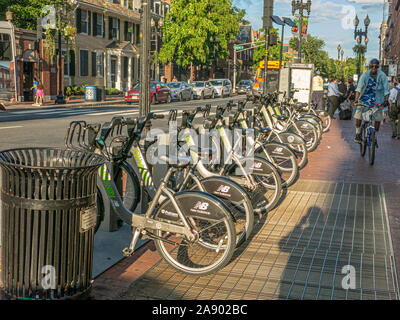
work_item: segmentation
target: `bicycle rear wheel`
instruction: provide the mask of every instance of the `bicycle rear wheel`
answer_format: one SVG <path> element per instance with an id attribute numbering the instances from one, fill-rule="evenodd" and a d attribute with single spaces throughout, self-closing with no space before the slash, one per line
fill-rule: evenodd
<path id="1" fill-rule="evenodd" d="M 156 231 L 157 239 L 155 239 L 155 245 L 160 255 L 174 268 L 185 274 L 199 276 L 203 276 L 213 273 L 222 268 L 230 261 L 236 246 L 235 228 L 232 218 L 225 205 L 218 198 L 206 193 L 195 191 L 176 193 L 174 197 L 180 209 L 187 218 L 196 235 L 196 240 L 192 241 L 188 241 L 183 235 L 171 232 Z M 160 205 L 155 214 L 154 219 L 161 220 L 172 224 L 183 225 L 171 200 L 168 199 Z"/>
<path id="2" fill-rule="evenodd" d="M 274 164 L 276 168 L 278 168 L 280 172 L 282 180 L 282 187 L 287 187 L 292 185 L 295 181 L 298 175 L 298 166 L 296 156 L 292 150 L 284 144 L 276 143 L 267 143 L 255 150 L 255 155 L 259 157 L 265 158 Z"/>
<path id="3" fill-rule="evenodd" d="M 235 163 L 225 169 L 224 174 L 225 176 L 230 177 L 236 181 L 236 178 L 240 180 L 239 184 L 245 186 L 250 195 L 255 215 L 256 214 L 263 214 L 272 210 L 277 204 L 279 202 L 282 190 L 282 180 L 278 171 L 273 164 L 263 158 L 255 157 L 253 159 L 247 158 L 240 159 L 240 165 Z M 245 176 L 245 173 L 253 181 L 252 187 L 248 187 L 248 182 Z M 245 172 L 241 169 L 244 168 Z"/>
<path id="4" fill-rule="evenodd" d="M 368 153 L 369 159 L 369 163 L 371 166 L 374 165 L 376 148 L 376 137 L 375 132 L 374 130 L 370 130 L 369 137 L 369 144 L 368 148 L 369 152 Z"/>
<path id="5" fill-rule="evenodd" d="M 200 183 L 204 191 L 217 197 L 226 205 L 234 218 L 237 246 L 239 246 L 251 235 L 254 225 L 254 218 L 253 207 L 250 198 L 245 189 L 235 182 L 225 177 L 211 177 L 200 180 Z M 195 182 L 189 190 L 199 190 L 199 187 Z"/>

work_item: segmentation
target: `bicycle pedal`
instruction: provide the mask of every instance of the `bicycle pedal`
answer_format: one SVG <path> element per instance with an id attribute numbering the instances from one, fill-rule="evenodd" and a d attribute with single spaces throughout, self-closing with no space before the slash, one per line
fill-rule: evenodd
<path id="1" fill-rule="evenodd" d="M 135 251 L 128 248 L 126 248 L 122 250 L 122 254 L 126 257 L 129 257 L 133 255 L 134 252 Z"/>

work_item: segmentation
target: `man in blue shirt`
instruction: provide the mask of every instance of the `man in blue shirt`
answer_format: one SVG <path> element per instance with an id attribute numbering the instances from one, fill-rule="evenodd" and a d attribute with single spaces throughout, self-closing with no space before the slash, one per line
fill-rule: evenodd
<path id="1" fill-rule="evenodd" d="M 334 117 L 335 112 L 339 106 L 339 99 L 343 94 L 339 92 L 338 86 L 337 83 L 337 79 L 332 79 L 328 87 L 328 98 L 330 106 L 329 109 L 329 114 L 332 119 L 336 119 Z"/>
<path id="2" fill-rule="evenodd" d="M 372 59 L 369 66 L 369 70 L 364 73 L 361 77 L 357 88 L 354 106 L 358 108 L 354 116 L 356 120 L 356 136 L 354 140 L 357 143 L 361 143 L 361 134 L 362 114 L 366 112 L 371 108 L 377 105 L 384 106 L 388 105 L 389 94 L 390 94 L 389 82 L 385 73 L 379 69 L 379 61 L 376 59 Z M 374 115 L 375 119 L 375 131 L 378 132 L 380 127 L 380 123 L 383 119 L 383 112 L 381 107 Z"/>

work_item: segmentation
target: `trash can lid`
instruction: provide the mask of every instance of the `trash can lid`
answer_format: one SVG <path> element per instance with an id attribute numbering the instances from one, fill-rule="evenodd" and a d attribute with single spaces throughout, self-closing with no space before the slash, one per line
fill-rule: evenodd
<path id="1" fill-rule="evenodd" d="M 63 169 L 61 170 L 70 169 L 84 169 L 102 166 L 106 161 L 105 157 L 88 151 L 63 148 L 54 148 L 38 147 L 36 148 L 25 148 L 11 149 L 0 151 L 0 165 L 17 168 L 26 169 Z"/>

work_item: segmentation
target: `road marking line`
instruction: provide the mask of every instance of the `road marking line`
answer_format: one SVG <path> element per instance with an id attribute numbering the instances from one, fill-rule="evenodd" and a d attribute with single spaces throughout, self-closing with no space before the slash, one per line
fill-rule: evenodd
<path id="1" fill-rule="evenodd" d="M 9 127 L 0 127 L 0 130 L 5 129 L 21 128 L 24 126 L 11 126 Z"/>

